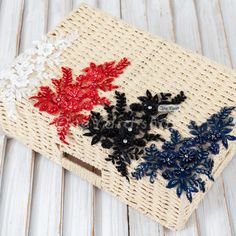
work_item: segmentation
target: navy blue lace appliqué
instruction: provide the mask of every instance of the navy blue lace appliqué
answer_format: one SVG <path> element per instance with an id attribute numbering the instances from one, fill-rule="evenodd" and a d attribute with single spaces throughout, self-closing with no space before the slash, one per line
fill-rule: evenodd
<path id="1" fill-rule="evenodd" d="M 171 137 L 169 141 L 165 141 L 160 150 L 153 144 L 149 147 L 145 149 L 144 161 L 137 166 L 132 174 L 132 176 L 138 180 L 146 176 L 150 177 L 150 182 L 154 184 L 158 171 L 168 182 L 166 188 L 176 188 L 177 197 L 180 197 L 184 191 L 185 192 L 188 200 L 192 203 L 192 194 L 200 191 L 205 192 L 205 182 L 202 180 L 201 175 L 206 175 L 210 180 L 214 181 L 212 173 L 214 162 L 212 156 L 217 155 L 220 150 L 220 142 L 227 150 L 228 146 L 228 141 L 232 141 L 236 140 L 235 136 L 230 135 L 234 125 L 234 120 L 230 115 L 234 107 L 226 107 L 221 109 L 221 111 L 216 114 L 214 114 L 205 122 L 199 126 L 193 121 L 191 121 L 188 127 L 192 136 L 187 138 L 182 138 L 180 134 L 177 130 L 170 128 Z"/>

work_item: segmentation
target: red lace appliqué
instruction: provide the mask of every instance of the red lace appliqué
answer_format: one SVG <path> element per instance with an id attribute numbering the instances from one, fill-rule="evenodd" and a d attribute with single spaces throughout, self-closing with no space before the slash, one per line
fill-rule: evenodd
<path id="1" fill-rule="evenodd" d="M 91 63 L 89 67 L 83 69 L 84 74 L 77 76 L 75 81 L 73 83 L 72 74 L 72 69 L 68 68 L 62 67 L 62 78 L 58 79 L 51 79 L 54 86 L 54 91 L 47 86 L 41 86 L 37 95 L 30 98 L 36 100 L 34 106 L 39 108 L 40 111 L 43 111 L 53 115 L 57 115 L 50 124 L 54 124 L 57 128 L 57 132 L 61 141 L 67 144 L 66 137 L 72 125 L 76 126 L 84 123 L 89 120 L 89 116 L 82 113 L 85 111 L 90 111 L 97 105 L 110 104 L 109 100 L 105 97 L 100 97 L 98 90 L 109 91 L 117 88 L 118 86 L 112 84 L 113 80 L 119 76 L 130 63 L 127 58 L 123 58 L 117 63 L 114 61 L 98 65 Z"/>

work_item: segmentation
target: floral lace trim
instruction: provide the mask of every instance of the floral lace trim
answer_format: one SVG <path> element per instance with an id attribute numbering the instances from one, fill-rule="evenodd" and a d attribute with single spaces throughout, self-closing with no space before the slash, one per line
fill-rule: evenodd
<path id="1" fill-rule="evenodd" d="M 158 172 L 168 181 L 167 188 L 176 188 L 176 193 L 179 198 L 185 191 L 188 200 L 192 203 L 192 194 L 200 191 L 205 192 L 205 183 L 200 176 L 205 174 L 210 180 L 214 180 L 212 173 L 214 164 L 213 155 L 217 155 L 220 150 L 220 141 L 227 150 L 228 146 L 228 141 L 235 141 L 236 137 L 231 135 L 234 125 L 234 120 L 230 115 L 234 107 L 226 107 L 216 114 L 214 114 L 205 122 L 199 126 L 193 121 L 191 121 L 188 127 L 192 136 L 186 138 L 182 138 L 179 132 L 171 128 L 170 130 L 171 134 L 170 140 L 164 142 L 161 149 L 158 149 L 154 143 L 148 148 L 145 149 L 145 154 L 143 157 L 144 161 L 137 166 L 132 174 L 137 180 L 141 179 L 145 176 L 149 177 L 151 183 L 154 183 Z"/>
<path id="2" fill-rule="evenodd" d="M 76 77 L 75 81 L 73 81 L 72 74 L 72 69 L 62 67 L 62 78 L 58 79 L 53 79 L 52 82 L 54 86 L 54 90 L 48 87 L 42 86 L 36 96 L 30 98 L 36 100 L 34 106 L 39 108 L 39 110 L 57 116 L 51 123 L 57 127 L 57 130 L 60 140 L 66 144 L 69 144 L 66 140 L 66 135 L 68 134 L 71 125 L 77 126 L 86 122 L 90 117 L 82 113 L 84 112 L 92 110 L 94 106 L 108 104 L 111 102 L 105 97 L 100 97 L 99 90 L 106 92 L 117 88 L 118 86 L 112 84 L 113 80 L 119 76 L 130 63 L 127 58 L 123 58 L 117 63 L 113 61 L 98 65 L 91 63 L 89 67 L 83 69 L 83 74 Z"/>
<path id="3" fill-rule="evenodd" d="M 13 64 L 8 67 L 0 72 L 0 96 L 6 103 L 7 108 L 6 108 L 9 118 L 15 118 L 17 113 L 15 102 L 16 100 L 20 100 L 24 97 L 29 96 L 35 88 L 39 86 L 41 82 L 48 79 L 53 77 L 54 75 L 46 69 L 49 66 L 59 66 L 62 62 L 61 55 L 65 49 L 69 47 L 78 37 L 78 33 L 74 33 L 66 36 L 62 35 L 56 37 L 43 37 L 42 41 L 37 41 L 33 42 L 33 47 L 30 49 L 28 49 L 14 60 Z"/>
<path id="4" fill-rule="evenodd" d="M 131 160 L 137 160 L 143 155 L 146 144 L 151 141 L 165 141 L 160 134 L 151 132 L 153 127 L 161 128 L 167 128 L 173 125 L 166 120 L 168 113 L 166 112 L 159 112 L 158 107 L 162 105 L 166 105 L 170 104 L 177 105 L 183 102 L 186 98 L 183 92 L 181 92 L 173 98 L 170 93 L 164 93 L 153 95 L 147 89 L 146 96 L 138 97 L 139 102 L 127 106 L 125 93 L 115 92 L 116 104 L 115 106 L 106 104 L 104 108 L 107 114 L 107 117 L 102 117 L 100 113 L 92 112 L 91 117 L 85 129 L 90 132 L 83 134 L 86 136 L 92 136 L 92 145 L 101 142 L 102 147 L 106 149 L 112 149 L 111 153 L 105 160 L 110 161 L 116 166 L 116 168 L 122 175 L 128 179 L 128 172 L 127 167 L 131 162 Z"/>

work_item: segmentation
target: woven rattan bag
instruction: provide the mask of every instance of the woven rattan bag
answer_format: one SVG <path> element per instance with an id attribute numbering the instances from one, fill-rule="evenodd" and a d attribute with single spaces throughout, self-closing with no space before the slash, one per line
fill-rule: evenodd
<path id="1" fill-rule="evenodd" d="M 167 227 L 174 230 L 181 229 L 213 183 L 213 179 L 218 177 L 235 153 L 233 119 L 236 115 L 234 108 L 236 97 L 236 75 L 234 71 L 164 40 L 137 29 L 124 22 L 83 4 L 79 9 L 70 14 L 58 27 L 39 42 L 35 42 L 33 48 L 28 50 L 18 57 L 11 65 L 0 72 L 0 120 L 2 128 L 8 134 L 67 169 L 77 174 L 99 188 L 109 192 L 125 203 Z"/>

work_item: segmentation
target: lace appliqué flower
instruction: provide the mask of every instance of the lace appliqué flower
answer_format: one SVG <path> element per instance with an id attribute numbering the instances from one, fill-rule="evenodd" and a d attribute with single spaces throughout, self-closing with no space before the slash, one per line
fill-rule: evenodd
<path id="1" fill-rule="evenodd" d="M 105 97 L 100 97 L 99 90 L 106 92 L 117 88 L 118 86 L 112 84 L 113 80 L 119 76 L 130 63 L 127 58 L 124 58 L 117 63 L 114 61 L 98 65 L 91 63 L 89 67 L 83 69 L 84 74 L 82 74 L 76 77 L 75 81 L 73 81 L 71 69 L 62 67 L 62 78 L 58 79 L 53 79 L 52 82 L 55 90 L 53 90 L 47 86 L 40 87 L 40 90 L 36 96 L 30 98 L 36 100 L 34 106 L 39 108 L 39 110 L 57 116 L 51 123 L 57 127 L 57 130 L 60 140 L 66 144 L 69 144 L 66 140 L 66 135 L 68 134 L 71 125 L 77 126 L 86 122 L 90 118 L 83 112 L 92 110 L 94 106 L 108 104 L 111 102 Z"/>
<path id="2" fill-rule="evenodd" d="M 177 197 L 180 197 L 184 191 L 185 192 L 188 200 L 192 203 L 192 193 L 201 191 L 205 192 L 205 183 L 200 176 L 205 174 L 210 180 L 214 180 L 212 173 L 214 163 L 212 156 L 218 154 L 220 149 L 220 141 L 227 150 L 228 146 L 228 141 L 236 140 L 235 136 L 230 135 L 234 125 L 232 117 L 229 117 L 234 107 L 225 107 L 218 113 L 213 115 L 205 122 L 199 126 L 193 121 L 191 121 L 188 127 L 193 137 L 182 138 L 179 132 L 171 128 L 170 130 L 171 134 L 170 140 L 165 142 L 160 150 L 153 144 L 148 148 L 145 149 L 144 162 L 140 163 L 132 174 L 132 176 L 138 180 L 146 176 L 150 177 L 150 182 L 154 184 L 158 171 L 168 181 L 167 188 L 176 188 Z"/>
<path id="3" fill-rule="evenodd" d="M 39 86 L 41 82 L 49 78 L 54 76 L 52 73 L 47 71 L 47 66 L 59 66 L 62 62 L 61 55 L 63 51 L 71 45 L 78 37 L 78 33 L 74 33 L 67 36 L 62 35 L 55 38 L 44 37 L 41 41 L 37 41 L 33 42 L 33 48 L 27 50 L 15 59 L 15 61 L 9 67 L 5 69 L 0 72 L 0 96 L 6 103 L 6 108 L 9 118 L 15 118 L 17 113 L 16 108 L 15 101 L 20 100 L 24 97 L 29 96 L 35 88 Z"/>
<path id="4" fill-rule="evenodd" d="M 181 104 L 186 98 L 183 92 L 182 92 L 172 99 L 170 94 L 161 93 L 160 95 L 152 95 L 149 90 L 146 92 L 146 96 L 139 97 L 140 103 L 134 103 L 129 106 L 127 104 L 125 94 L 115 91 L 116 105 L 114 106 L 105 105 L 104 109 L 107 113 L 107 117 L 102 117 L 100 113 L 92 112 L 91 118 L 85 128 L 90 132 L 83 134 L 86 136 L 92 136 L 92 145 L 101 142 L 102 147 L 106 149 L 112 149 L 111 153 L 105 160 L 110 161 L 116 166 L 116 168 L 122 175 L 128 179 L 127 165 L 129 165 L 133 159 L 139 159 L 144 152 L 144 148 L 149 141 L 159 141 L 157 140 L 165 141 L 160 135 L 161 134 L 150 132 L 154 125 L 158 127 L 162 126 L 164 128 L 171 126 L 166 120 L 168 113 L 162 113 L 158 112 L 158 107 L 162 104 Z"/>

